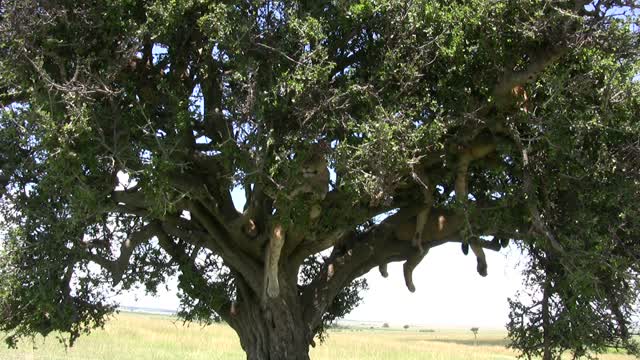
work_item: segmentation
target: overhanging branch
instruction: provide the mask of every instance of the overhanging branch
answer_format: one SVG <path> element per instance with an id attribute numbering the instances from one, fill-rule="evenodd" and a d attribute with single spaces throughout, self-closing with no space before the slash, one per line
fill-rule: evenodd
<path id="1" fill-rule="evenodd" d="M 375 267 L 394 261 L 406 261 L 405 271 L 412 271 L 422 258 L 417 249 L 412 243 L 411 236 L 403 240 L 398 238 L 402 232 L 413 233 L 416 212 L 419 208 L 406 208 L 391 216 L 379 224 L 360 234 L 351 233 L 344 236 L 342 242 L 354 244 L 349 250 L 344 252 L 331 261 L 325 264 L 318 277 L 303 290 L 304 304 L 315 304 L 305 310 L 305 318 L 314 326 L 318 325 L 324 312 L 343 288 L 357 278 L 365 274 Z M 461 234 L 465 224 L 465 219 L 464 215 L 437 208 L 433 208 L 429 215 L 429 227 L 425 229 L 425 235 L 430 240 L 423 243 L 426 249 L 438 246 L 448 242 L 462 242 Z M 482 248 L 497 251 L 501 248 L 501 243 L 497 238 L 490 241 L 479 238 L 473 243 Z M 477 232 L 484 236 L 494 235 L 492 229 L 482 229 Z M 448 220 L 444 223 L 440 221 L 444 216 Z M 413 225 L 409 230 L 406 229 L 407 225 Z M 442 226 L 438 230 L 432 226 Z"/>

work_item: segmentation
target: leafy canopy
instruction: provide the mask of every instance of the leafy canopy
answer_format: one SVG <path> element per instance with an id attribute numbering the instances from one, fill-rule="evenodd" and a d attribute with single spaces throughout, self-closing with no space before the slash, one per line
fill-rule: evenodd
<path id="1" fill-rule="evenodd" d="M 286 226 L 284 281 L 298 299 L 312 335 L 356 306 L 365 284 L 356 278 L 380 263 L 411 259 L 417 250 L 397 234 L 401 224 L 415 224 L 416 208 L 426 206 L 417 171 L 426 172 L 433 195 L 429 225 L 445 213 L 452 229 L 446 238 L 431 237 L 424 247 L 468 239 L 494 250 L 492 239 L 512 239 L 529 258 L 526 295 L 512 300 L 509 328 L 513 346 L 527 356 L 569 350 L 580 355 L 614 346 L 638 352 L 631 339 L 639 289 L 640 107 L 638 22 L 636 1 L 438 1 L 175 1 L 107 0 L 99 2 L 6 0 L 0 4 L 0 171 L 3 231 L 0 254 L 0 330 L 9 331 L 9 344 L 22 336 L 59 330 L 71 332 L 71 340 L 103 322 L 114 308 L 105 294 L 143 284 L 151 293 L 171 275 L 179 274 L 181 315 L 190 320 L 231 319 L 233 303 L 260 296 L 264 253 L 270 230 L 277 222 Z M 301 182 L 301 169 L 319 143 L 334 175 L 318 221 L 309 221 L 310 197 L 287 197 Z M 467 176 L 469 202 L 454 198 L 460 159 L 481 140 L 492 145 L 491 155 L 473 160 Z M 234 188 L 245 189 L 245 209 L 236 211 L 230 195 Z M 258 229 L 254 238 L 243 231 L 249 219 Z M 331 283 L 326 275 L 331 264 L 341 271 Z M 335 245 L 332 255 L 319 254 Z M 382 221 L 377 215 L 396 213 Z"/>

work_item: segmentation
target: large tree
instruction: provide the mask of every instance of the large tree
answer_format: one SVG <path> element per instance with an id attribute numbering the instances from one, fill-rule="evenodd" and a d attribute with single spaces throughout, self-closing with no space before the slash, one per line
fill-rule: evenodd
<path id="1" fill-rule="evenodd" d="M 499 250 L 511 240 L 530 260 L 526 269 L 527 293 L 513 299 L 509 327 L 512 343 L 524 356 L 541 355 L 550 360 L 567 349 L 580 356 L 612 346 L 638 351 L 632 340 L 640 277 L 640 84 L 634 78 L 639 71 L 638 2 L 629 0 L 413 1 L 129 0 L 3 0 L 0 5 L 0 175 L 4 235 L 0 251 L 0 329 L 8 332 L 8 342 L 37 333 L 68 332 L 71 340 L 101 324 L 114 308 L 105 295 L 142 284 L 151 292 L 175 273 L 179 282 L 182 316 L 189 320 L 223 319 L 236 330 L 249 359 L 308 359 L 308 347 L 329 322 L 353 309 L 365 284 L 358 278 L 378 265 L 384 275 L 387 262 L 404 261 L 406 286 L 413 292 L 411 273 L 431 247 L 454 241 L 477 258 L 479 276 L 490 272 L 483 249 Z M 243 189 L 245 206 L 237 210 L 231 192 Z"/>

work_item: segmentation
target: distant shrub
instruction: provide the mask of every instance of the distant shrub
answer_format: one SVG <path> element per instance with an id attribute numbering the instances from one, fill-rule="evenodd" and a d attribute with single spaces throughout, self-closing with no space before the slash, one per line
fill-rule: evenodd
<path id="1" fill-rule="evenodd" d="M 411 326 L 407 325 L 404 325 L 403 327 L 405 330 L 409 328 Z"/>
<path id="2" fill-rule="evenodd" d="M 428 333 L 435 332 L 435 330 L 431 329 L 420 329 L 419 332 L 424 332 Z"/>
<path id="3" fill-rule="evenodd" d="M 389 324 L 388 323 L 384 323 L 382 326 L 382 328 L 389 328 Z"/>

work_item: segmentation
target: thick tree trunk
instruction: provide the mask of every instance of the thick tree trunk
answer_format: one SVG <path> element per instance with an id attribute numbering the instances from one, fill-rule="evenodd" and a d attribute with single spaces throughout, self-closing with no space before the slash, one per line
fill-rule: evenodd
<path id="1" fill-rule="evenodd" d="M 248 360 L 282 360 L 286 359 L 309 360 L 309 347 L 312 337 L 309 327 L 304 321 L 300 305 L 297 298 L 292 296 L 285 296 L 263 302 L 259 298 L 244 299 L 236 305 L 236 314 L 231 316 L 229 323 L 238 333 L 242 347 L 246 353 Z"/>

